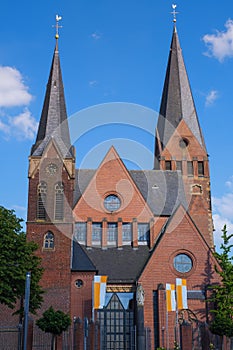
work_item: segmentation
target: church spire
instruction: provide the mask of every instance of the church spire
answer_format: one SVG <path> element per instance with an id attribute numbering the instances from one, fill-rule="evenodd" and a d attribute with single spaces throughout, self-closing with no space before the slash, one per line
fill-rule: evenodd
<path id="1" fill-rule="evenodd" d="M 58 37 L 59 39 L 58 30 L 58 21 L 62 18 L 56 15 L 56 43 L 49 77 L 40 121 L 36 141 L 32 148 L 31 155 L 40 157 L 51 139 L 53 139 L 58 147 L 63 157 L 73 157 L 67 118 L 67 116 L 62 78 L 58 48 Z"/>
<path id="2" fill-rule="evenodd" d="M 174 25 L 172 38 L 166 74 L 162 97 L 158 122 L 157 129 L 156 152 L 155 157 L 158 157 L 160 152 L 164 149 L 177 128 L 182 119 L 188 127 L 203 149 L 206 150 L 204 141 L 199 123 L 197 114 L 193 99 L 188 77 L 185 66 L 179 41 L 176 25 L 176 20 L 174 20 Z"/>

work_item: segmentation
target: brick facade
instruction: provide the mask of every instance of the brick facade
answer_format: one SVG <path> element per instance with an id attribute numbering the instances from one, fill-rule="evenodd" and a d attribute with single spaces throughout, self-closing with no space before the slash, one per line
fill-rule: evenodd
<path id="1" fill-rule="evenodd" d="M 174 30 L 170 64 L 167 69 L 167 75 L 174 75 L 170 83 L 165 86 L 160 110 L 165 112 L 164 121 L 158 121 L 155 154 L 157 161 L 154 171 L 129 171 L 114 148 L 110 148 L 97 170 L 79 170 L 75 172 L 75 156 L 64 157 L 60 140 L 52 137 L 48 144 L 42 138 L 43 152 L 38 156 L 40 144 L 36 143 L 36 151 L 30 156 L 29 177 L 29 198 L 27 232 L 28 239 L 33 240 L 39 244 L 38 254 L 42 259 L 45 271 L 41 282 L 46 292 L 43 307 L 40 313 L 51 305 L 70 313 L 72 320 L 92 318 L 92 283 L 95 274 L 108 275 L 107 291 L 113 293 L 130 293 L 134 296 L 133 307 L 139 344 L 144 345 L 142 324 L 149 332 L 152 349 L 159 345 L 172 348 L 175 339 L 180 343 L 181 336 L 187 348 L 191 335 L 190 328 L 179 328 L 177 319 L 184 314 L 166 313 L 165 288 L 166 283 L 176 283 L 176 278 L 186 279 L 189 293 L 188 307 L 195 320 L 195 324 L 189 322 L 192 332 L 206 322 L 207 313 L 205 295 L 207 287 L 218 279 L 214 271 L 215 261 L 212 254 L 213 242 L 213 230 L 210 191 L 210 181 L 208 157 L 195 111 L 178 122 L 175 113 L 183 113 L 177 106 L 177 93 L 179 78 L 188 93 L 183 97 L 181 85 L 180 105 L 187 111 L 194 108 L 184 70 L 173 63 L 175 50 L 180 55 L 177 34 Z M 60 181 L 64 186 L 64 214 L 62 220 L 55 220 L 55 186 Z M 38 185 L 43 180 L 47 185 L 46 208 L 46 217 L 42 220 L 37 218 L 38 204 Z M 174 266 L 174 259 L 181 254 L 190 260 L 192 265 L 188 272 L 179 272 Z M 145 321 L 137 320 L 136 292 L 140 284 L 145 292 L 144 306 L 140 306 L 140 313 Z M 113 196 L 120 206 L 109 211 L 105 206 L 105 201 L 108 196 Z M 50 231 L 54 236 L 54 245 L 51 250 L 44 247 L 45 234 Z M 53 125 L 54 111 L 57 107 L 48 105 L 48 125 Z M 56 100 L 56 94 L 51 83 L 46 95 L 52 94 Z M 51 80 L 56 79 L 56 59 L 51 74 Z M 43 135 L 43 123 L 41 123 L 37 137 Z M 57 169 L 56 173 L 48 171 L 50 164 Z M 167 129 L 166 117 L 173 127 Z M 173 106 L 174 110 L 174 121 L 172 120 Z M 128 231 L 124 232 L 126 224 Z M 124 235 L 129 238 L 127 242 Z"/>
<path id="2" fill-rule="evenodd" d="M 138 350 L 145 350 L 139 347 L 145 343 L 144 330 L 149 331 L 152 350 L 157 346 L 164 346 L 171 350 L 175 339 L 179 342 L 184 340 L 184 349 L 188 348 L 190 342 L 198 342 L 190 336 L 208 322 L 206 294 L 208 286 L 219 281 L 214 269 L 216 262 L 213 256 L 213 230 L 210 191 L 210 178 L 207 152 L 203 140 L 181 54 L 176 28 L 174 27 L 172 43 L 160 111 L 164 113 L 164 121 L 159 120 L 156 131 L 155 170 L 128 170 L 113 146 L 110 149 L 97 169 L 75 169 L 75 153 L 70 143 L 57 43 L 55 50 L 47 90 L 36 142 L 29 157 L 29 174 L 27 239 L 35 241 L 39 247 L 37 253 L 42 259 L 44 270 L 41 284 L 45 291 L 43 307 L 38 312 L 38 317 L 51 306 L 69 313 L 76 326 L 83 330 L 83 325 L 75 320 L 87 318 L 92 319 L 92 283 L 95 275 L 108 275 L 107 285 L 108 301 L 103 310 L 109 312 L 103 333 L 106 338 L 106 350 L 111 348 L 111 337 L 125 337 L 125 344 L 132 338 L 138 340 Z M 188 298 L 188 311 L 166 313 L 165 287 L 166 283 L 176 284 L 176 277 L 187 280 Z M 112 320 L 111 328 L 116 330 L 108 337 L 109 319 L 118 312 L 133 316 L 130 321 L 130 336 L 120 333 L 116 319 Z M 184 258 L 188 266 L 187 270 L 180 269 L 174 264 L 177 258 Z M 179 328 L 178 323 L 183 321 L 187 316 L 188 327 Z M 204 344 L 195 343 L 196 349 L 207 349 Z M 113 202 L 110 207 L 105 206 L 108 195 Z M 119 349 L 128 350 L 118 341 Z M 126 329 L 129 325 L 125 322 L 122 328 Z M 172 128 L 166 127 L 168 122 L 172 124 Z M 143 288 L 138 298 L 139 288 Z M 62 347 L 60 339 L 58 350 Z M 136 319 L 139 314 L 144 316 Z M 111 298 L 115 298 L 112 305 Z"/>

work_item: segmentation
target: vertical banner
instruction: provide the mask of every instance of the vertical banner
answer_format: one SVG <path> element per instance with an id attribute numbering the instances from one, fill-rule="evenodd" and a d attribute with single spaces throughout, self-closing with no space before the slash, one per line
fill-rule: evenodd
<path id="1" fill-rule="evenodd" d="M 173 284 L 166 284 L 166 298 L 167 312 L 172 311 L 176 311 L 176 306 L 175 289 L 175 285 Z"/>
<path id="2" fill-rule="evenodd" d="M 93 287 L 93 309 L 99 309 L 104 307 L 105 302 L 106 286 L 107 280 L 107 276 L 94 276 Z"/>
<path id="3" fill-rule="evenodd" d="M 177 308 L 178 310 L 183 309 L 188 309 L 187 300 L 187 291 L 186 280 L 184 279 L 177 278 L 176 281 L 176 290 Z"/>

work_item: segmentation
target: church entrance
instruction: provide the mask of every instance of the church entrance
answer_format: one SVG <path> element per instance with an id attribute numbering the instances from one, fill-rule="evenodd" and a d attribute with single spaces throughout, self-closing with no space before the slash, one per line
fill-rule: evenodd
<path id="1" fill-rule="evenodd" d="M 106 305 L 103 309 L 99 309 L 97 315 L 100 324 L 101 340 L 101 349 L 112 350 L 130 350 L 135 349 L 135 329 L 134 322 L 133 299 L 133 293 L 108 293 L 108 300 Z"/>

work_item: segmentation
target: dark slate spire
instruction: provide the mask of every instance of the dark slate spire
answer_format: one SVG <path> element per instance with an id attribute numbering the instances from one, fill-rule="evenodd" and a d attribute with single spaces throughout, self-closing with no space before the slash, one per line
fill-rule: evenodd
<path id="1" fill-rule="evenodd" d="M 58 50 L 58 40 L 56 40 L 56 44 L 53 57 L 49 78 L 46 91 L 44 103 L 40 120 L 36 141 L 32 148 L 31 155 L 36 156 L 41 156 L 44 150 L 50 141 L 52 138 L 58 147 L 60 152 L 63 157 L 73 157 L 72 147 L 71 147 L 69 130 L 68 125 L 62 78 L 59 55 Z"/>
<path id="2" fill-rule="evenodd" d="M 184 120 L 202 147 L 205 149 L 205 145 L 198 119 L 186 70 L 175 24 L 174 27 L 169 56 L 161 104 L 160 109 L 160 113 L 157 128 L 157 135 L 160 140 L 162 149 L 166 146 L 170 138 L 182 119 Z"/>

